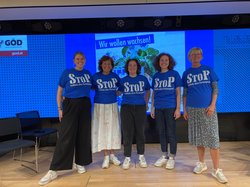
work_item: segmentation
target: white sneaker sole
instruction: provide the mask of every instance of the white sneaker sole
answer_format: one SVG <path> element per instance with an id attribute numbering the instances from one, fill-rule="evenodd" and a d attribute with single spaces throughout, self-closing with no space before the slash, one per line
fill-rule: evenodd
<path id="1" fill-rule="evenodd" d="M 88 172 L 85 170 L 86 171 L 81 171 L 77 170 L 78 173 L 81 174 Z"/>
<path id="2" fill-rule="evenodd" d="M 108 169 L 110 167 L 108 166 L 102 166 L 102 169 Z"/>
<path id="3" fill-rule="evenodd" d="M 124 166 L 122 167 L 124 170 L 128 170 L 130 167 L 131 166 L 125 167 Z"/>
<path id="4" fill-rule="evenodd" d="M 122 165 L 121 164 L 121 162 L 117 163 L 119 162 L 114 162 L 110 160 L 110 163 L 116 166 Z"/>
<path id="5" fill-rule="evenodd" d="M 171 170 L 175 168 L 174 166 L 169 167 L 171 166 L 166 166 L 166 170 L 167 169 Z"/>
<path id="6" fill-rule="evenodd" d="M 194 171 L 192 172 L 196 174 L 200 174 L 208 169 L 207 168 L 207 167 L 203 168 L 200 172 L 196 172 Z"/>
<path id="7" fill-rule="evenodd" d="M 50 180 L 42 182 L 40 181 L 37 183 L 41 186 L 45 185 L 56 179 L 58 176 L 54 176 L 56 177 L 52 177 Z"/>
<path id="8" fill-rule="evenodd" d="M 147 168 L 148 166 L 147 165 L 143 165 L 139 164 L 140 167 L 143 168 Z"/>
<path id="9" fill-rule="evenodd" d="M 161 164 L 156 164 L 155 162 L 154 166 L 157 167 L 162 167 L 167 164 L 165 163 L 167 162 L 165 162 Z"/>
<path id="10" fill-rule="evenodd" d="M 228 181 L 221 180 L 213 173 L 212 172 L 212 176 L 218 180 L 216 181 L 218 181 L 223 184 L 227 183 Z"/>

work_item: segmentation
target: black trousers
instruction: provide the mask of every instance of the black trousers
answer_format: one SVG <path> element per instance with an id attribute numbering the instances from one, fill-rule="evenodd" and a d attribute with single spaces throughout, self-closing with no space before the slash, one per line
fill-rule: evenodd
<path id="1" fill-rule="evenodd" d="M 175 108 L 165 108 L 163 109 L 155 109 L 155 118 L 157 127 L 158 127 L 160 139 L 161 149 L 161 151 L 167 154 L 166 156 L 170 156 L 173 157 L 176 155 L 177 149 L 176 127 L 176 121 L 174 118 L 174 116 Z M 170 153 L 169 155 L 168 147 L 168 143 L 170 146 Z"/>
<path id="2" fill-rule="evenodd" d="M 145 146 L 145 138 L 144 131 L 146 123 L 147 118 L 146 113 L 146 106 L 144 105 L 127 105 L 127 104 L 121 106 L 121 123 L 123 136 L 124 154 L 125 157 L 131 157 L 133 138 L 135 134 L 136 139 L 137 151 L 138 154 L 144 154 Z"/>
<path id="3" fill-rule="evenodd" d="M 87 165 L 92 162 L 91 143 L 91 102 L 88 97 L 84 97 L 75 99 L 66 98 L 63 102 L 63 117 L 61 122 L 61 126 L 59 130 L 59 138 L 57 142 L 55 150 L 52 161 L 50 167 L 51 170 L 63 170 L 72 169 L 73 159 L 75 153 L 75 163 L 79 165 Z"/>

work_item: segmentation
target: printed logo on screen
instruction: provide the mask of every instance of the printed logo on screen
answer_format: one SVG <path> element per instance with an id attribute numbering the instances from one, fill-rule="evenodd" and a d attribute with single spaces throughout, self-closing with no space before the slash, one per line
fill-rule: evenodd
<path id="1" fill-rule="evenodd" d="M 4 41 L 2 40 L 0 40 L 0 48 L 1 48 Z"/>
<path id="2" fill-rule="evenodd" d="M 28 54 L 27 40 L 27 36 L 25 35 L 12 35 L 8 36 L 0 36 L 0 56 L 27 56 Z"/>

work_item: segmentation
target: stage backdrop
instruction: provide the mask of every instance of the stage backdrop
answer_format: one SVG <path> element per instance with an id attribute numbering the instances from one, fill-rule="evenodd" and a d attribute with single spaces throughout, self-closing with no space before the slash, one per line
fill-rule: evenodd
<path id="1" fill-rule="evenodd" d="M 177 63 L 175 68 L 181 75 L 191 64 L 187 58 L 187 53 L 190 48 L 195 46 L 203 48 L 204 58 L 202 63 L 211 66 L 217 74 L 219 78 L 219 95 L 217 105 L 218 113 L 250 112 L 250 88 L 249 84 L 250 80 L 250 29 L 237 29 L 184 30 L 176 31 L 144 32 L 94 33 L 64 34 L 15 35 L 4 35 L 0 36 L 0 118 L 10 117 L 15 116 L 16 113 L 29 110 L 39 110 L 41 117 L 57 117 L 56 94 L 59 76 L 65 68 L 69 68 L 73 67 L 73 54 L 77 51 L 83 51 L 87 57 L 86 69 L 88 69 L 94 74 L 97 70 L 97 64 L 102 55 L 109 55 L 115 59 L 115 66 L 114 71 L 121 77 L 125 76 L 124 65 L 127 58 L 138 58 L 143 68 L 142 72 L 150 81 L 155 71 L 152 64 L 153 59 L 161 52 L 166 52 L 171 54 L 175 59 Z M 120 104 L 120 97 L 118 101 Z"/>

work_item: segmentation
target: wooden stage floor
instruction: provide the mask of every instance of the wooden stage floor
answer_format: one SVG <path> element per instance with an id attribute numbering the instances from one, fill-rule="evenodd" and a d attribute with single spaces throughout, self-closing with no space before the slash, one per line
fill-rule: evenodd
<path id="1" fill-rule="evenodd" d="M 198 175 L 192 173 L 193 168 L 197 160 L 197 153 L 195 148 L 186 143 L 179 143 L 176 159 L 176 166 L 174 170 L 167 170 L 164 168 L 157 168 L 153 166 L 154 162 L 161 156 L 159 144 L 147 144 L 145 154 L 148 164 L 148 168 L 140 168 L 138 165 L 138 158 L 135 149 L 135 145 L 133 148 L 132 165 L 129 170 L 123 170 L 121 167 L 112 165 L 109 169 L 102 169 L 101 167 L 103 156 L 101 153 L 93 154 L 93 163 L 86 167 L 88 172 L 83 174 L 79 174 L 74 170 L 60 172 L 59 177 L 55 180 L 45 186 L 52 187 L 136 187 L 165 187 L 208 187 L 219 186 L 242 187 L 250 187 L 250 141 L 243 141 L 241 142 L 221 142 L 221 167 L 225 175 L 229 181 L 227 184 L 221 184 L 214 179 L 210 174 L 212 165 L 208 149 L 206 156 L 208 170 L 202 174 Z M 39 179 L 47 172 L 52 158 L 52 152 L 44 151 L 39 151 L 39 173 L 36 173 L 26 168 L 21 166 L 19 161 L 12 160 L 12 153 L 8 153 L 0 157 L 0 187 L 32 187 L 39 186 L 38 183 Z M 34 159 L 34 154 L 33 149 L 27 149 L 24 154 L 24 159 Z M 123 160 L 123 154 L 121 150 L 116 152 L 120 160 Z M 43 149 L 53 151 L 55 147 L 44 147 Z"/>

